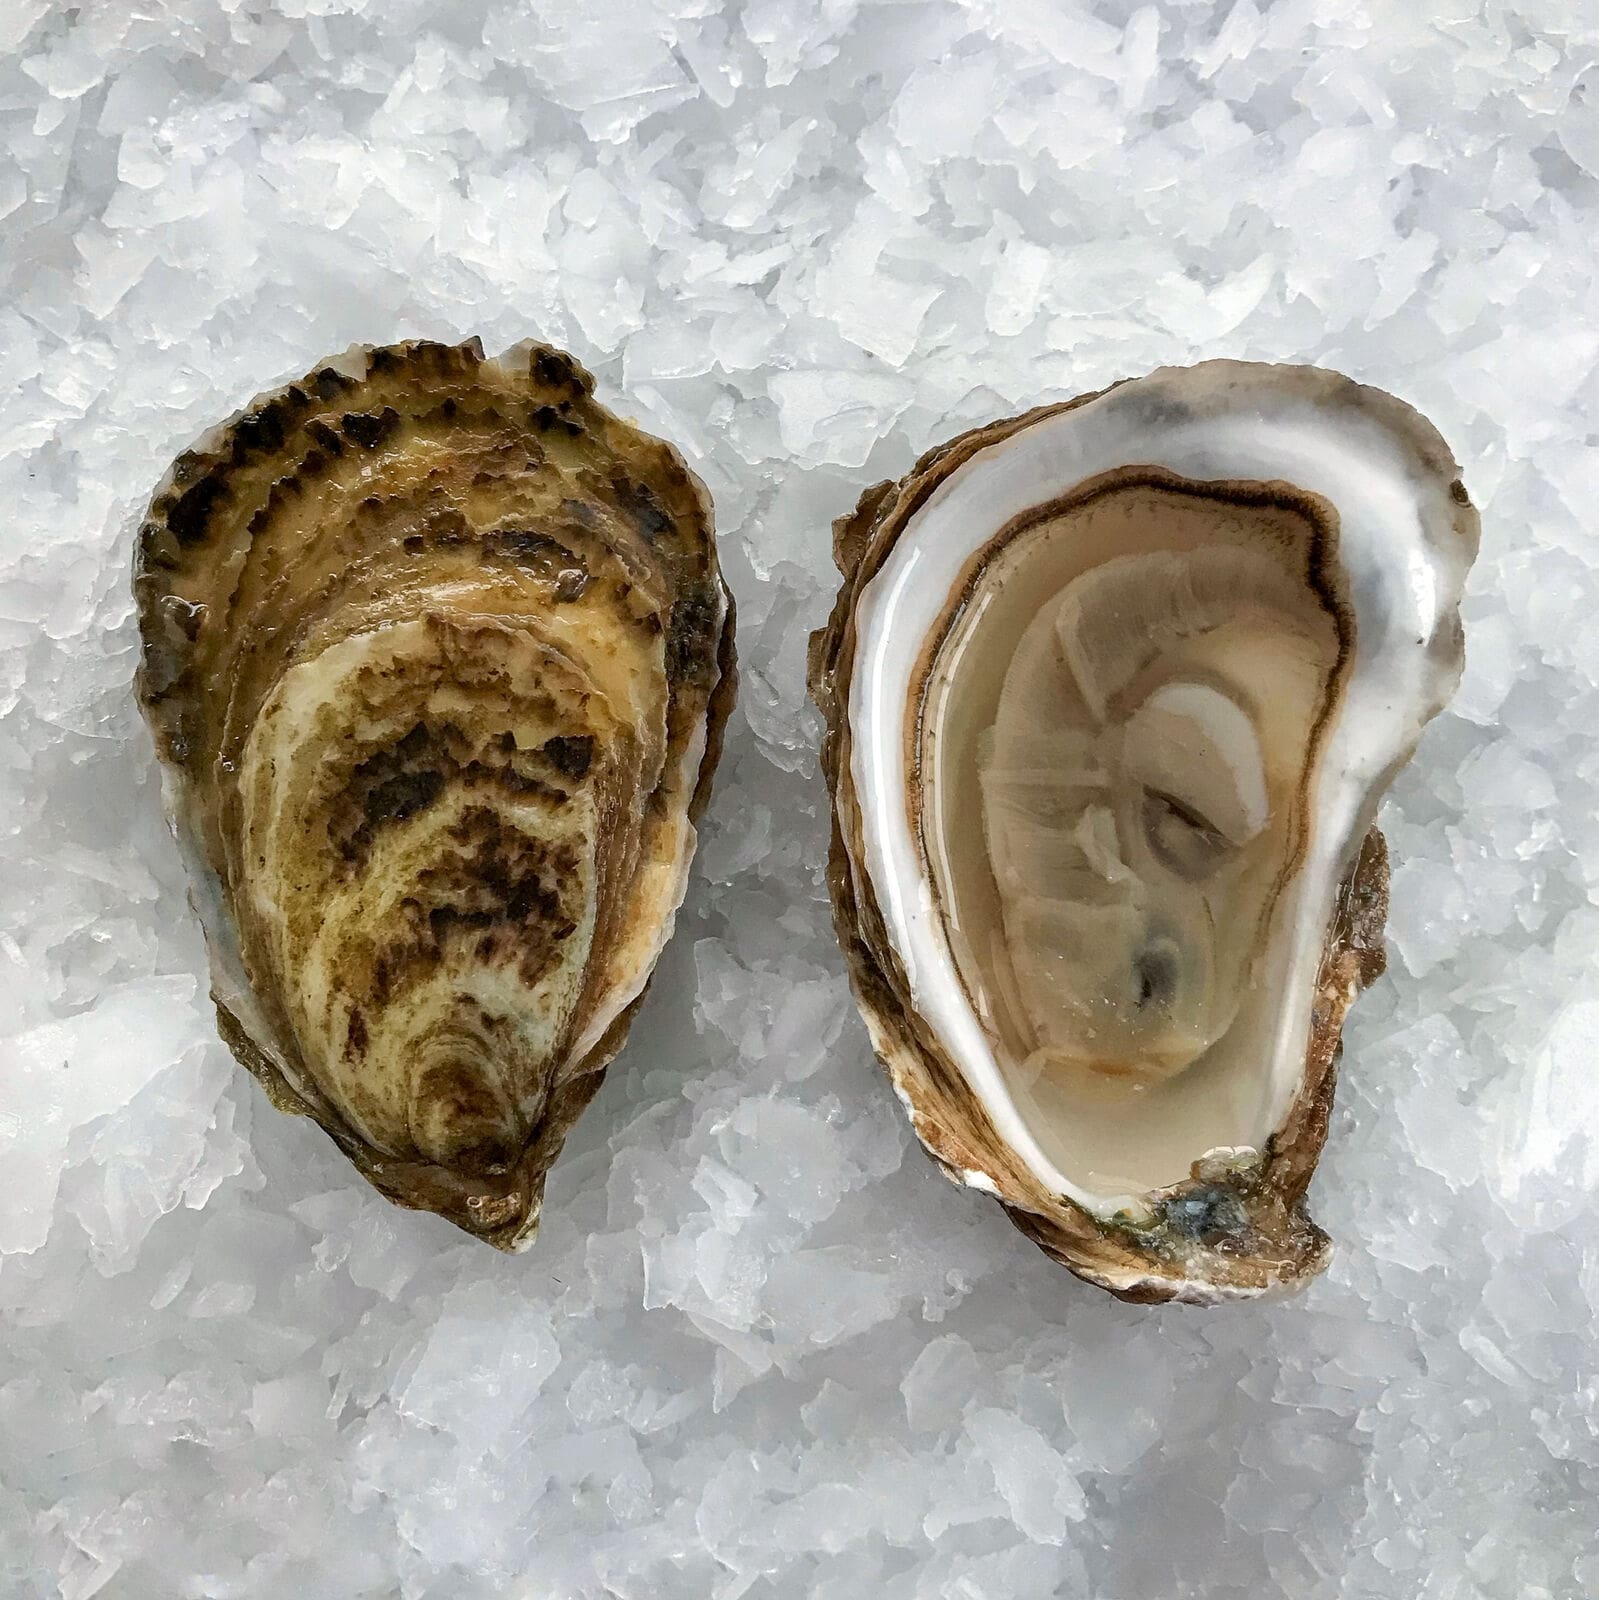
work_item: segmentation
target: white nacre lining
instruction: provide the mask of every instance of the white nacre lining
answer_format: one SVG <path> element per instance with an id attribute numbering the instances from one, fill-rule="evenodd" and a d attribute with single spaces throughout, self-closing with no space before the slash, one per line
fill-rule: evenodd
<path id="1" fill-rule="evenodd" d="M 1192 480 L 1284 481 L 1327 499 L 1339 515 L 1338 549 L 1356 619 L 1356 653 L 1312 779 L 1312 832 L 1301 871 L 1282 893 L 1257 994 L 1269 1014 L 1254 1020 L 1267 1059 L 1235 1087 L 1223 1120 L 1235 1126 L 1191 1151 L 1162 1184 L 1184 1180 L 1189 1165 L 1217 1146 L 1260 1148 L 1285 1121 L 1301 1084 L 1314 984 L 1334 892 L 1350 851 L 1369 824 L 1381 784 L 1449 694 L 1459 670 L 1455 651 L 1428 649 L 1439 627 L 1451 626 L 1471 553 L 1454 532 L 1448 482 L 1428 472 L 1409 443 L 1320 382 L 1306 395 L 1305 370 L 1215 363 L 1161 371 L 1035 423 L 978 452 L 945 480 L 916 513 L 856 603 L 857 654 L 850 682 L 851 772 L 863 821 L 866 871 L 919 1014 L 930 1024 L 1000 1134 L 1046 1188 L 1101 1216 L 1141 1207 L 1138 1191 L 1108 1192 L 1083 1173 L 1062 1171 L 1045 1151 L 1015 1098 L 957 974 L 909 812 L 905 716 L 923 642 L 941 621 L 967 562 L 1011 519 L 1101 473 L 1127 465 L 1157 466 Z"/>

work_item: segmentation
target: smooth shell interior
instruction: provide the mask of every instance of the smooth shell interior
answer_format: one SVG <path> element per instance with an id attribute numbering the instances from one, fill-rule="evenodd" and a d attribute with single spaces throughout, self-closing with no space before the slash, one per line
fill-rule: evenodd
<path id="1" fill-rule="evenodd" d="M 1460 663 L 1455 609 L 1469 556 L 1454 528 L 1451 483 L 1392 420 L 1351 397 L 1369 394 L 1330 374 L 1219 363 L 1126 384 L 991 443 L 950 475 L 913 515 L 858 601 L 851 758 L 873 888 L 918 1008 L 1002 1135 L 1046 1187 L 1101 1215 L 1140 1210 L 1141 1196 L 1183 1180 L 1205 1155 L 1259 1151 L 1286 1118 L 1301 1085 L 1314 979 L 1336 884 L 1388 778 L 1451 688 Z"/>
<path id="2" fill-rule="evenodd" d="M 978 573 L 919 695 L 921 834 L 956 969 L 994 1044 L 1005 1079 L 1058 1166 L 1086 1174 L 1096 1190 L 1150 1189 L 1185 1175 L 1195 1150 L 1236 1143 L 1257 1089 L 1240 1059 L 1281 889 L 1294 872 L 1306 835 L 1305 777 L 1340 682 L 1343 654 L 1335 597 L 1305 578 L 1328 544 L 1309 514 L 1269 500 L 1254 506 L 1145 482 L 1100 487 L 1014 533 Z"/>

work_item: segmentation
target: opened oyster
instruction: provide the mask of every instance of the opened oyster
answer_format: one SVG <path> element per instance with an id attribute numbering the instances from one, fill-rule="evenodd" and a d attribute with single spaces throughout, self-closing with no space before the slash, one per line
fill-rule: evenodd
<path id="1" fill-rule="evenodd" d="M 732 610 L 718 571 L 707 495 L 672 448 L 618 420 L 591 398 L 592 379 L 562 353 L 536 344 L 487 361 L 478 342 L 358 349 L 256 403 L 179 459 L 140 530 L 135 585 L 144 649 L 138 691 L 165 766 L 169 807 L 211 946 L 214 997 L 224 1038 L 282 1108 L 313 1115 L 377 1188 L 399 1203 L 433 1210 L 504 1249 L 522 1247 L 535 1233 L 546 1172 L 623 1039 L 677 911 L 733 691 Z"/>
<path id="2" fill-rule="evenodd" d="M 1326 1131 L 1342 1017 L 1357 991 L 1380 971 L 1388 876 L 1382 838 L 1370 825 L 1382 792 L 1456 682 L 1463 657 L 1457 605 L 1479 529 L 1451 456 L 1431 426 L 1396 399 L 1318 369 L 1213 362 L 1157 374 L 968 434 L 925 457 L 905 480 L 872 488 L 835 530 L 842 589 L 829 624 L 812 642 L 812 689 L 829 725 L 824 757 L 836 809 L 831 876 L 837 922 L 872 1039 L 925 1145 L 954 1178 L 997 1195 L 1025 1233 L 1078 1274 L 1129 1299 L 1211 1301 L 1284 1289 L 1322 1269 L 1330 1246 L 1303 1201 Z"/>

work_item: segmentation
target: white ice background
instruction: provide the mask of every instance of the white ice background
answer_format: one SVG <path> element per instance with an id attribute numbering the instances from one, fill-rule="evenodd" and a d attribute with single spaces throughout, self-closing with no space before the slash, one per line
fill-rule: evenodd
<path id="1" fill-rule="evenodd" d="M 1599 165 L 1599 5 L 1585 0 L 385 0 L 0 0 L 0 1596 L 14 1600 L 1178 1600 L 1564 1600 L 1599 1593 Z M 1468 675 L 1382 811 L 1395 860 L 1390 973 L 1357 1007 L 1314 1211 L 1339 1242 L 1331 1273 L 1294 1302 L 1214 1311 L 1126 1308 L 1051 1267 L 986 1200 L 948 1185 L 914 1147 L 849 999 L 822 882 L 827 806 L 802 679 L 805 638 L 831 602 L 829 519 L 952 431 L 1158 365 L 1214 355 L 1321 361 L 1398 393 L 1433 417 L 1460 455 L 1486 530 L 1467 605 Z M 744 687 L 684 916 L 629 1045 L 555 1170 L 535 1250 L 512 1260 L 375 1196 L 312 1123 L 278 1115 L 217 1041 L 149 741 L 132 702 L 131 536 L 169 458 L 220 415 L 355 340 L 479 334 L 491 350 L 539 334 L 593 366 L 603 397 L 681 445 L 713 489 L 741 619 Z"/>

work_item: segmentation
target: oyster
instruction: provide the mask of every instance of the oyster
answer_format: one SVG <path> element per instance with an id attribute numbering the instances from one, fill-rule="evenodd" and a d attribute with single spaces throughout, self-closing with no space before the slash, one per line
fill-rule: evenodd
<path id="1" fill-rule="evenodd" d="M 1386 786 L 1457 682 L 1463 656 L 1457 605 L 1479 530 L 1449 451 L 1429 424 L 1396 399 L 1319 369 L 1220 361 L 1169 370 L 969 433 L 926 455 L 903 481 L 873 487 L 834 531 L 842 587 L 829 624 L 812 639 L 811 687 L 828 725 L 823 758 L 835 805 L 831 877 L 836 922 L 875 1047 L 927 1148 L 953 1178 L 998 1196 L 1022 1231 L 1079 1275 L 1128 1299 L 1210 1301 L 1285 1290 L 1323 1268 L 1330 1246 L 1303 1203 L 1326 1130 L 1343 1013 L 1381 969 L 1388 872 L 1373 813 Z"/>
<path id="2" fill-rule="evenodd" d="M 137 543 L 135 589 L 144 650 L 137 690 L 162 758 L 168 806 L 209 943 L 222 1036 L 282 1109 L 312 1115 L 375 1186 L 398 1203 L 432 1210 L 504 1249 L 523 1247 L 536 1231 L 546 1172 L 623 1040 L 679 905 L 734 686 L 731 604 L 718 571 L 707 494 L 674 449 L 619 420 L 592 399 L 592 378 L 563 353 L 535 343 L 489 361 L 474 342 L 357 349 L 255 403 L 181 457 L 155 496 Z"/>

